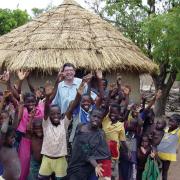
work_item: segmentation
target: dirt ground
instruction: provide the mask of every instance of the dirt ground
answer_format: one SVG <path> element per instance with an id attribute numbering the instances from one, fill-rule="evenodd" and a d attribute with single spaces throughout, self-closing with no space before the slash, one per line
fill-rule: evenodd
<path id="1" fill-rule="evenodd" d="M 168 180 L 180 180 L 180 147 L 179 145 L 178 151 L 178 155 L 177 162 L 173 162 L 170 167 Z"/>

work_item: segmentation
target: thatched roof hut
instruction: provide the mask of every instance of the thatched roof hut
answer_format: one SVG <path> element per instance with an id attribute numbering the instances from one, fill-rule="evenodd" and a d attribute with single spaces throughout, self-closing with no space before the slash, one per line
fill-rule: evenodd
<path id="1" fill-rule="evenodd" d="M 19 69 L 37 69 L 45 71 L 49 71 L 58 69 L 66 62 L 70 62 L 79 68 L 83 67 L 84 68 L 95 69 L 100 68 L 104 70 L 110 70 L 135 71 L 141 73 L 147 72 L 151 73 L 157 70 L 157 66 L 153 63 L 142 53 L 138 47 L 134 45 L 131 41 L 123 36 L 117 29 L 107 22 L 101 19 L 99 16 L 92 13 L 81 7 L 78 3 L 73 0 L 66 0 L 59 6 L 53 10 L 43 14 L 37 18 L 5 35 L 0 37 L 0 66 L 3 62 L 6 67 L 12 71 Z"/>
<path id="2" fill-rule="evenodd" d="M 155 73 L 158 67 L 144 55 L 137 46 L 134 45 L 132 41 L 123 36 L 115 27 L 100 18 L 99 16 L 92 13 L 81 7 L 78 3 L 73 0 L 65 0 L 62 4 L 56 8 L 39 16 L 39 17 L 16 29 L 7 34 L 0 37 L 0 66 L 4 66 L 13 71 L 20 69 L 36 70 L 46 72 L 52 72 L 60 68 L 64 63 L 69 62 L 74 64 L 77 68 L 94 69 L 102 69 L 107 75 L 106 77 L 110 80 L 115 78 L 116 72 L 120 72 L 123 77 L 124 82 L 130 84 L 134 90 L 133 91 L 133 99 L 138 99 L 139 95 L 139 89 L 140 83 L 139 78 L 139 74 L 144 73 Z M 45 79 L 45 77 L 39 76 L 38 78 L 34 76 L 34 83 L 39 86 Z M 50 79 L 56 79 L 52 75 L 47 78 Z"/>

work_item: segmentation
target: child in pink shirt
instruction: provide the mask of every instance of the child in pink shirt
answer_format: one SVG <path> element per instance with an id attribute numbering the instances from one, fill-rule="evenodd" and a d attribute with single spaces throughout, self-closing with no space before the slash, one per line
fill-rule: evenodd
<path id="1" fill-rule="evenodd" d="M 18 152 L 21 165 L 21 175 L 19 180 L 25 180 L 29 173 L 30 163 L 30 148 L 31 142 L 29 138 L 28 139 L 27 128 L 29 121 L 30 118 L 34 117 L 34 119 L 42 119 L 44 116 L 44 103 L 40 102 L 38 105 L 36 102 L 36 98 L 34 94 L 30 93 L 26 93 L 24 97 L 24 104 L 22 100 L 19 105 L 18 117 L 20 121 L 17 130 L 18 139 L 19 143 Z"/>

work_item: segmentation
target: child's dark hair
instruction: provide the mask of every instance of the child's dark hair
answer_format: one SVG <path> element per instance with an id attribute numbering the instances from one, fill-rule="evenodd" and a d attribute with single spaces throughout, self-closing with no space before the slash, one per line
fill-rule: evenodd
<path id="1" fill-rule="evenodd" d="M 75 66 L 71 63 L 66 63 L 63 65 L 63 69 L 62 69 L 64 72 L 65 67 L 73 67 L 74 71 L 75 70 Z"/>
<path id="2" fill-rule="evenodd" d="M 170 119 L 172 119 L 177 122 L 178 125 L 180 125 L 180 114 L 174 114 L 170 116 Z"/>
<path id="3" fill-rule="evenodd" d="M 30 92 L 26 92 L 23 97 L 24 102 L 28 99 L 26 98 L 33 97 L 36 101 L 36 97 L 35 94 Z"/>
<path id="4" fill-rule="evenodd" d="M 90 94 L 88 93 L 84 93 L 82 96 L 82 97 L 87 96 L 89 97 L 92 102 L 93 100 Z M 82 99 L 82 98 L 81 97 L 81 99 Z"/>
<path id="5" fill-rule="evenodd" d="M 41 86 L 37 89 L 43 92 L 45 92 L 45 88 Z"/>
<path id="6" fill-rule="evenodd" d="M 60 107 L 56 104 L 51 104 L 50 107 L 51 108 L 55 107 L 59 108 Z"/>
<path id="7" fill-rule="evenodd" d="M 121 114 L 121 106 L 120 105 L 116 103 L 112 103 L 110 106 L 110 108 L 116 108 Z"/>
<path id="8" fill-rule="evenodd" d="M 89 114 L 92 115 L 93 112 L 96 111 L 97 111 L 103 114 L 102 109 L 100 108 L 95 108 L 91 110 Z"/>

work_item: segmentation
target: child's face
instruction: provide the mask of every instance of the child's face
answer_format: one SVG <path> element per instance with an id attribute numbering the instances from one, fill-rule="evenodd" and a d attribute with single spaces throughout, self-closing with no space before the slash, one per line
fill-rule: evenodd
<path id="1" fill-rule="evenodd" d="M 86 96 L 82 96 L 81 105 L 82 108 L 87 112 L 88 112 L 92 103 L 91 98 L 87 95 L 88 96 L 84 95 Z"/>
<path id="2" fill-rule="evenodd" d="M 7 121 L 9 117 L 7 113 L 3 112 L 0 114 L 0 125 L 1 127 L 4 121 L 5 123 L 6 119 Z"/>
<path id="3" fill-rule="evenodd" d="M 145 136 L 145 137 L 142 138 L 141 146 L 145 148 L 149 147 L 150 144 L 149 139 L 149 138 Z"/>
<path id="4" fill-rule="evenodd" d="M 102 113 L 96 110 L 93 110 L 92 114 L 90 116 L 90 122 L 92 127 L 96 129 L 99 127 L 100 127 L 102 120 Z"/>
<path id="5" fill-rule="evenodd" d="M 152 138 L 152 142 L 154 146 L 160 145 L 159 144 L 162 138 L 162 131 L 157 131 L 157 130 L 153 132 Z"/>
<path id="6" fill-rule="evenodd" d="M 177 121 L 172 118 L 170 118 L 168 123 L 169 125 L 169 130 L 172 131 L 178 128 L 178 124 Z"/>
<path id="7" fill-rule="evenodd" d="M 45 95 L 43 89 L 39 88 L 40 89 L 37 89 L 35 93 L 37 98 L 42 99 L 43 99 Z"/>
<path id="8" fill-rule="evenodd" d="M 60 109 L 58 108 L 60 107 L 50 107 L 50 118 L 51 122 L 54 126 L 58 126 L 60 123 L 61 118 L 62 118 Z"/>
<path id="9" fill-rule="evenodd" d="M 11 147 L 14 145 L 15 141 L 15 132 L 12 132 L 7 138 L 7 144 L 10 148 Z"/>
<path id="10" fill-rule="evenodd" d="M 36 104 L 36 100 L 33 96 L 31 97 L 26 98 L 25 103 L 26 108 L 27 106 L 28 111 L 31 111 L 35 108 Z"/>
<path id="11" fill-rule="evenodd" d="M 101 109 L 105 109 L 109 108 L 109 98 L 106 96 L 105 96 L 102 98 L 102 102 L 100 106 Z"/>
<path id="12" fill-rule="evenodd" d="M 43 137 L 43 133 L 42 124 L 34 124 L 33 127 L 33 132 L 36 137 L 41 138 Z"/>
<path id="13" fill-rule="evenodd" d="M 164 130 L 164 129 L 166 125 L 165 121 L 159 120 L 156 122 L 156 129 L 159 130 Z"/>
<path id="14" fill-rule="evenodd" d="M 118 109 L 119 108 L 114 107 L 110 107 L 109 116 L 109 117 L 112 122 L 113 123 L 118 122 L 116 121 L 120 120 L 120 113 Z"/>

